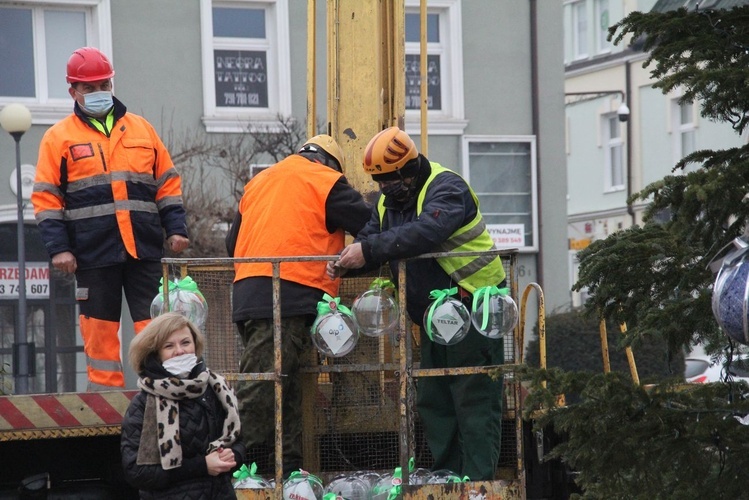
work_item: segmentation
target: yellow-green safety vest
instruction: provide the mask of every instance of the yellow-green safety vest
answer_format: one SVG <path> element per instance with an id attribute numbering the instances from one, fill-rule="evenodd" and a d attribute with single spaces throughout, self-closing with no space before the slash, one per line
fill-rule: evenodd
<path id="1" fill-rule="evenodd" d="M 476 256 L 451 256 L 437 258 L 438 263 L 447 274 L 465 290 L 472 293 L 477 289 L 486 286 L 498 285 L 505 277 L 505 272 L 500 257 L 496 255 L 480 255 Z M 433 252 L 461 252 L 494 250 L 495 247 L 479 209 L 479 200 L 469 185 L 469 189 L 477 208 L 477 214 L 472 220 L 454 232 L 447 240 L 436 247 Z M 417 218 L 422 211 L 424 199 L 428 186 L 436 176 L 444 172 L 450 172 L 460 177 L 458 174 L 434 162 L 430 162 L 431 168 L 431 174 L 418 194 L 416 210 Z M 385 212 L 384 201 L 385 195 L 381 195 L 378 201 L 378 210 L 381 228 L 383 223 Z"/>

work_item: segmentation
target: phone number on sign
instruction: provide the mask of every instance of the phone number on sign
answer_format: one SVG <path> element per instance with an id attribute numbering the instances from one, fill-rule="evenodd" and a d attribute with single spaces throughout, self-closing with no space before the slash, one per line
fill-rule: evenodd
<path id="1" fill-rule="evenodd" d="M 42 299 L 49 297 L 49 267 L 48 263 L 29 263 L 25 265 L 26 294 L 29 298 Z M 16 298 L 19 296 L 20 286 L 19 281 L 20 275 L 17 263 L 0 263 L 0 299 Z"/>

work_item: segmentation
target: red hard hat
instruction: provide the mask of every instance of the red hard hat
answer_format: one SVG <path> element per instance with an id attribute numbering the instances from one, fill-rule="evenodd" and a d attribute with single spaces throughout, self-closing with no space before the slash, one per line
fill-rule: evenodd
<path id="1" fill-rule="evenodd" d="M 73 52 L 68 61 L 67 66 L 67 75 L 66 79 L 68 83 L 83 82 L 90 82 L 106 80 L 114 76 L 115 73 L 110 61 L 102 52 L 95 48 L 91 47 L 82 47 Z"/>

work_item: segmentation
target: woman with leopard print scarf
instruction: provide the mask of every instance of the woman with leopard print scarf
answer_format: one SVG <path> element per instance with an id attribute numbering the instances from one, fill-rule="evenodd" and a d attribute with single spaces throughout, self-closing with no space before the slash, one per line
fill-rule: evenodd
<path id="1" fill-rule="evenodd" d="M 123 467 L 127 482 L 140 490 L 140 499 L 236 499 L 230 475 L 243 464 L 245 447 L 239 440 L 240 428 L 236 397 L 222 376 L 207 369 L 201 357 L 204 343 L 204 336 L 188 319 L 178 313 L 171 312 L 158 316 L 132 341 L 129 351 L 130 363 L 139 375 L 138 386 L 141 390 L 131 401 L 122 423 L 121 450 Z"/>

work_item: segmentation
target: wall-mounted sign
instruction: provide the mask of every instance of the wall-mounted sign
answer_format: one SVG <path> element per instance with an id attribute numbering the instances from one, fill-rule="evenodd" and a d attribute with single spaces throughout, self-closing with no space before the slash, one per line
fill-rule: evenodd
<path id="1" fill-rule="evenodd" d="M 268 108 L 267 53 L 262 51 L 224 50 L 214 50 L 215 95 L 217 107 Z"/>
<path id="2" fill-rule="evenodd" d="M 48 262 L 27 262 L 25 265 L 25 273 L 26 297 L 32 299 L 48 299 L 50 291 L 50 268 Z M 19 296 L 19 268 L 17 262 L 0 262 L 0 299 L 17 299 Z"/>
<path id="3" fill-rule="evenodd" d="M 569 238 L 569 250 L 581 250 L 588 247 L 592 241 L 590 238 L 585 238 L 581 239 Z"/>
<path id="4" fill-rule="evenodd" d="M 505 248 L 514 248 L 525 247 L 525 235 L 524 224 L 495 224 L 491 225 L 487 225 L 487 229 L 495 244 L 498 249 Z"/>
<path id="5" fill-rule="evenodd" d="M 420 56 L 410 54 L 405 56 L 406 71 L 405 84 L 406 88 L 405 105 L 406 109 L 420 109 L 421 105 L 421 90 L 420 86 L 421 82 Z M 441 72 L 439 55 L 427 55 L 427 109 L 432 110 L 441 110 L 441 81 L 440 74 Z"/>

